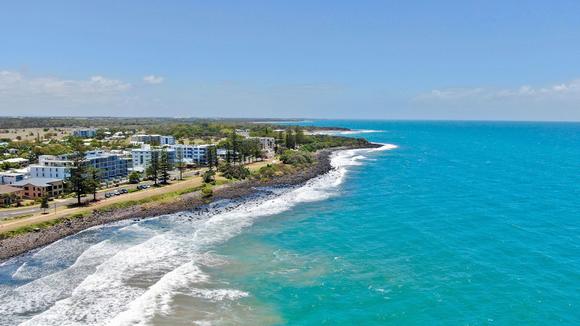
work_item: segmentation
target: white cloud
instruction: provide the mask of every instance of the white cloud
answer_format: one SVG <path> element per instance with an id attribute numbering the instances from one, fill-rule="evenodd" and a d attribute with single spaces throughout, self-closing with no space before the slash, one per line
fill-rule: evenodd
<path id="1" fill-rule="evenodd" d="M 160 76 L 150 75 L 143 77 L 143 81 L 149 84 L 160 84 L 164 82 L 164 77 Z"/>
<path id="2" fill-rule="evenodd" d="M 37 96 L 75 99 L 97 97 L 106 97 L 123 93 L 131 89 L 131 84 L 114 79 L 110 79 L 100 76 L 93 76 L 86 80 L 61 79 L 54 77 L 30 77 L 18 72 L 10 71 L 0 71 L 0 98 L 16 96 Z"/>
<path id="3" fill-rule="evenodd" d="M 566 83 L 560 83 L 543 87 L 534 87 L 529 85 L 525 85 L 515 88 L 498 89 L 490 88 L 464 88 L 436 89 L 418 96 L 414 99 L 420 101 L 446 101 L 483 100 L 549 100 L 580 100 L 580 78 Z"/>

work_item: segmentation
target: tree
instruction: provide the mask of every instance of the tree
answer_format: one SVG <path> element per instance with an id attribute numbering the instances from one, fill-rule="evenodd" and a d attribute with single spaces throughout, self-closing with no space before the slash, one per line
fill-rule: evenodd
<path id="1" fill-rule="evenodd" d="M 130 173 L 128 179 L 129 177 L 129 182 L 133 184 L 136 184 L 140 182 L 140 173 L 136 171 L 134 171 Z"/>
<path id="2" fill-rule="evenodd" d="M 217 148 L 214 146 L 210 146 L 208 147 L 207 158 L 207 164 L 210 170 L 213 170 L 213 166 L 214 168 L 217 164 Z"/>
<path id="3" fill-rule="evenodd" d="M 203 182 L 207 184 L 208 183 L 215 183 L 215 171 L 212 169 L 211 169 L 204 172 L 203 177 Z"/>
<path id="4" fill-rule="evenodd" d="M 172 169 L 172 165 L 169 159 L 169 157 L 168 153 L 164 148 L 160 154 L 159 163 L 160 179 L 162 184 L 167 184 L 170 178 L 170 172 Z"/>
<path id="5" fill-rule="evenodd" d="M 101 170 L 95 167 L 91 166 L 87 168 L 86 184 L 87 192 L 93 194 L 93 201 L 97 201 L 96 195 L 100 185 L 101 181 Z"/>
<path id="6" fill-rule="evenodd" d="M 178 169 L 179 173 L 179 180 L 183 180 L 183 172 L 185 169 L 185 165 L 183 157 L 183 149 L 176 149 L 176 168 Z"/>
<path id="7" fill-rule="evenodd" d="M 297 126 L 295 129 L 295 142 L 297 145 L 301 145 L 306 143 L 306 138 L 304 134 L 304 132 L 302 128 Z"/>
<path id="8" fill-rule="evenodd" d="M 296 140 L 294 135 L 292 131 L 292 129 L 287 129 L 286 134 L 286 148 L 290 149 L 294 149 L 296 144 Z"/>
<path id="9" fill-rule="evenodd" d="M 70 176 L 66 179 L 66 183 L 69 190 L 70 191 L 75 193 L 77 198 L 77 205 L 81 205 L 81 197 L 86 194 L 87 188 L 87 184 L 85 179 L 87 170 L 87 164 L 85 158 L 85 148 L 81 140 L 77 138 L 71 138 L 71 144 L 73 148 L 73 153 L 71 157 L 73 164 L 70 170 Z"/>
<path id="10" fill-rule="evenodd" d="M 146 172 L 148 177 L 153 180 L 155 185 L 157 185 L 157 181 L 159 176 L 159 168 L 160 170 L 159 163 L 159 152 L 157 151 L 152 151 L 151 154 L 151 160 L 149 165 L 147 168 Z"/>
<path id="11" fill-rule="evenodd" d="M 46 211 L 49 207 L 49 203 L 48 196 L 46 195 L 41 198 L 40 208 L 44 209 L 43 210 L 43 214 L 46 214 Z"/>

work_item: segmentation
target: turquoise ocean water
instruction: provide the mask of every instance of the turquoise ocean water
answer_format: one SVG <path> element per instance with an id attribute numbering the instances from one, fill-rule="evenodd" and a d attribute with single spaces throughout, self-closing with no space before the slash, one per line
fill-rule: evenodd
<path id="1" fill-rule="evenodd" d="M 243 325 L 576 325 L 580 324 L 580 124 L 562 123 L 328 121 L 317 121 L 304 124 L 349 127 L 360 131 L 351 136 L 362 136 L 372 141 L 391 145 L 378 150 L 345 151 L 333 158 L 336 171 L 294 189 L 262 189 L 263 194 L 242 202 L 223 202 L 206 212 L 182 213 L 138 221 L 128 221 L 89 230 L 0 265 L 0 324 L 61 325 L 73 324 Z"/>

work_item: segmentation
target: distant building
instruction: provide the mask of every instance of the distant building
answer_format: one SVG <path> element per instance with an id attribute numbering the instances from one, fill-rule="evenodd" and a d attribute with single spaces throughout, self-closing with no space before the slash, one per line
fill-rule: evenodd
<path id="1" fill-rule="evenodd" d="M 15 183 L 11 186 L 22 189 L 22 197 L 30 199 L 36 199 L 44 197 L 56 197 L 64 193 L 64 184 L 63 180 L 59 179 L 49 178 L 30 178 Z"/>
<path id="2" fill-rule="evenodd" d="M 158 148 L 154 148 L 149 145 L 145 144 L 138 149 L 133 149 L 131 153 L 132 155 L 132 167 L 134 171 L 144 172 L 150 166 L 152 159 L 159 159 L 162 151 L 163 150 L 167 151 L 169 163 L 173 165 L 175 162 L 175 149 L 170 147 L 165 149 Z"/>
<path id="3" fill-rule="evenodd" d="M 13 172 L 0 172 L 0 184 L 5 185 L 10 185 L 25 179 L 25 174 L 21 173 Z"/>
<path id="4" fill-rule="evenodd" d="M 96 137 L 96 133 L 97 133 L 96 129 L 90 128 L 84 128 L 82 129 L 75 129 L 73 132 L 73 136 L 83 138 L 92 138 Z"/>
<path id="5" fill-rule="evenodd" d="M 154 135 L 146 134 L 139 134 L 131 136 L 131 143 L 136 144 L 146 144 L 163 146 L 164 145 L 173 145 L 176 143 L 174 137 L 169 135 L 164 135 L 152 134 Z"/>
<path id="6" fill-rule="evenodd" d="M 245 138 L 250 137 L 250 131 L 247 129 L 236 129 L 235 132 L 236 134 Z"/>
<path id="7" fill-rule="evenodd" d="M 4 185 L 0 185 L 0 204 L 4 206 L 10 205 L 17 202 L 17 201 L 23 197 L 23 190 L 19 188 L 11 186 Z"/>
<path id="8" fill-rule="evenodd" d="M 262 150 L 267 151 L 274 151 L 275 145 L 275 138 L 271 137 L 250 137 L 247 139 L 254 139 L 258 140 L 261 146 Z"/>

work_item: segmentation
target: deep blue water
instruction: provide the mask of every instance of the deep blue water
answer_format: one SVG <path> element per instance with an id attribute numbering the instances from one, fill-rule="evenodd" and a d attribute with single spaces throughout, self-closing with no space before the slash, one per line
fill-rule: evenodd
<path id="1" fill-rule="evenodd" d="M 580 124 L 562 123 L 330 121 L 317 121 L 314 125 L 339 126 L 368 131 L 357 135 L 376 142 L 398 145 L 394 150 L 344 152 L 336 159 L 339 170 L 306 186 L 272 195 L 198 220 L 195 214 L 176 214 L 137 222 L 129 221 L 84 232 L 0 266 L 0 325 L 28 321 L 33 325 L 90 324 L 142 322 L 163 325 L 199 323 L 261 325 L 272 324 L 315 325 L 580 325 Z"/>

